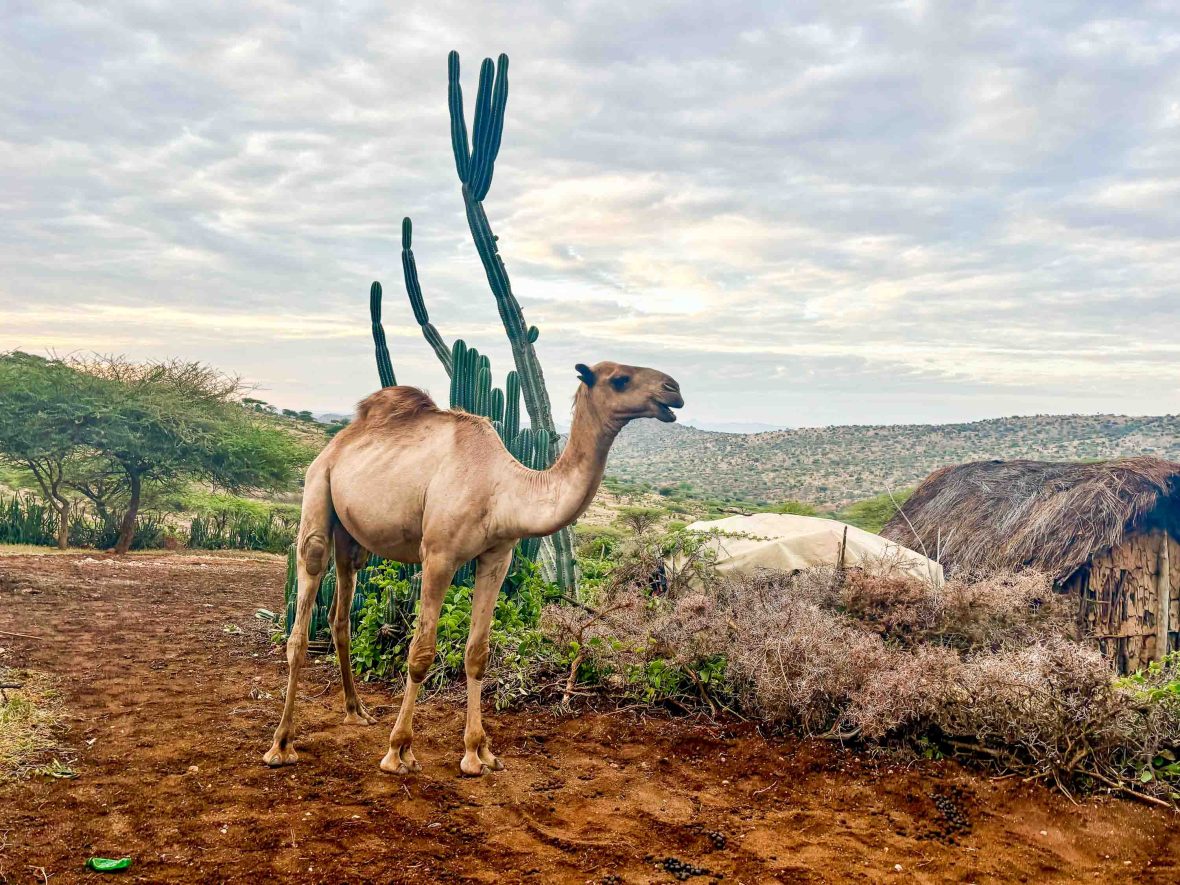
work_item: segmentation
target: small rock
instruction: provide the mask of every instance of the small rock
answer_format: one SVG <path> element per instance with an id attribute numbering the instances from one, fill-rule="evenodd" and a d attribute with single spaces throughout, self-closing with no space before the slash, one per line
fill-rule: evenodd
<path id="1" fill-rule="evenodd" d="M 199 771 L 199 767 L 196 765 L 190 765 L 187 770 L 187 774 L 192 775 L 196 775 Z"/>

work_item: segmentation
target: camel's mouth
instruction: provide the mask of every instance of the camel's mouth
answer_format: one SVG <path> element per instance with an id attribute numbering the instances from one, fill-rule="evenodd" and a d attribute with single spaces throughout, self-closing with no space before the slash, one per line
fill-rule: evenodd
<path id="1" fill-rule="evenodd" d="M 656 418 L 660 421 L 666 423 L 675 422 L 677 419 L 672 406 L 659 400 L 654 400 L 656 408 Z M 681 403 L 675 407 L 679 407 L 683 404 L 681 400 Z"/>

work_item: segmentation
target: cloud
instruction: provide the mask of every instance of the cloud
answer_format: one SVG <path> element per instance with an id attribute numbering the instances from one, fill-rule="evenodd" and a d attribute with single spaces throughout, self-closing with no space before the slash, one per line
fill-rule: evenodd
<path id="1" fill-rule="evenodd" d="M 695 417 L 793 424 L 943 420 L 1032 411 L 1180 411 L 1180 275 L 1176 171 L 1180 151 L 1180 15 L 1150 3 L 1035 4 L 801 3 L 788 6 L 525 2 L 501 8 L 467 2 L 309 6 L 276 1 L 234 4 L 18 2 L 0 21 L 0 223 L 0 347 L 85 349 L 204 359 L 260 382 L 281 405 L 339 410 L 375 384 L 367 319 L 368 281 L 381 278 L 398 379 L 446 390 L 400 292 L 399 219 L 414 216 L 416 252 L 430 315 L 448 339 L 463 335 L 505 372 L 511 360 L 464 221 L 450 150 L 445 98 L 445 51 L 460 49 L 469 108 L 480 56 L 505 51 L 513 58 L 506 135 L 486 207 L 529 322 L 537 324 L 554 400 L 564 402 L 572 363 L 607 358 L 661 366 L 681 379 Z"/>

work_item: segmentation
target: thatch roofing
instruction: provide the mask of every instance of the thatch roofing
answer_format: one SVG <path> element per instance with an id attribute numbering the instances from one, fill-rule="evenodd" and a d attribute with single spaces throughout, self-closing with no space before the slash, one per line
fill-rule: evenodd
<path id="1" fill-rule="evenodd" d="M 1022 460 L 974 462 L 940 469 L 925 479 L 895 517 L 884 528 L 881 535 L 938 559 L 949 572 L 965 570 L 1036 568 L 1062 581 L 1097 552 L 1117 545 L 1131 532 L 1159 523 L 1175 533 L 1180 529 L 1180 464 L 1149 456 L 1090 463 L 1059 463 Z"/>

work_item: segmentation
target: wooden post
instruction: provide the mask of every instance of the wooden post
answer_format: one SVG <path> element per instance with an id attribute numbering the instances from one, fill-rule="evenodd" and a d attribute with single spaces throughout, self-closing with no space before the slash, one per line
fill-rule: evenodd
<path id="1" fill-rule="evenodd" d="M 837 589 L 843 586 L 848 528 L 847 524 L 843 530 L 843 534 L 842 539 L 839 545 L 837 561 L 835 571 L 833 577 L 833 589 Z"/>
<path id="2" fill-rule="evenodd" d="M 1169 534 L 1165 530 L 1161 535 L 1161 545 L 1157 560 L 1157 604 L 1155 660 L 1162 661 L 1169 650 L 1171 592 L 1169 549 Z"/>

